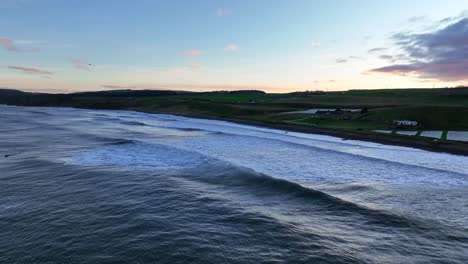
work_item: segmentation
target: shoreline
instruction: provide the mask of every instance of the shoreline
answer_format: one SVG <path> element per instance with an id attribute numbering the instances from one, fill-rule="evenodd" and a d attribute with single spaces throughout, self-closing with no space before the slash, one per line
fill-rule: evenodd
<path id="1" fill-rule="evenodd" d="M 97 108 L 89 108 L 69 106 L 64 106 L 69 108 L 101 110 L 132 111 L 153 114 L 167 114 L 191 118 L 212 120 L 223 121 L 252 126 L 295 132 L 310 134 L 326 135 L 336 137 L 345 140 L 356 140 L 396 146 L 414 148 L 428 151 L 458 155 L 468 156 L 468 143 L 458 142 L 446 142 L 440 141 L 436 143 L 429 138 L 415 138 L 411 136 L 382 134 L 374 133 L 364 133 L 342 130 L 334 130 L 316 127 L 302 125 L 290 124 L 275 122 L 264 122 L 252 120 L 229 118 L 215 117 L 206 115 L 159 111 L 146 111 L 136 108 L 109 109 Z M 37 106 L 35 107 L 57 107 L 59 106 Z M 14 105 L 17 106 L 28 106 L 26 105 Z"/>
<path id="2" fill-rule="evenodd" d="M 278 123 L 269 123 L 251 120 L 236 119 L 230 118 L 222 118 L 190 114 L 182 113 L 160 112 L 143 111 L 139 110 L 127 109 L 133 111 L 154 114 L 167 114 L 192 118 L 213 120 L 230 122 L 245 125 L 282 130 L 290 132 L 297 132 L 309 134 L 327 135 L 343 139 L 344 140 L 355 140 L 364 141 L 388 145 L 414 148 L 428 151 L 458 155 L 468 156 L 468 143 L 452 142 L 444 142 L 434 143 L 430 138 L 424 139 L 419 138 L 415 140 L 409 136 L 400 135 L 372 134 L 341 130 L 334 130 L 315 127 L 311 127 L 292 124 Z"/>

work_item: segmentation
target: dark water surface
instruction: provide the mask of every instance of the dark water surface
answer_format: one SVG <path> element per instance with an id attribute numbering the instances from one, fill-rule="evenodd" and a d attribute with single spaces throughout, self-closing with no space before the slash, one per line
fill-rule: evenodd
<path id="1" fill-rule="evenodd" d="M 217 121 L 193 119 L 168 115 L 154 115 L 125 111 L 97 111 L 66 108 L 43 108 L 0 106 L 0 263 L 468 263 L 468 157 L 355 141 L 343 141 L 337 138 L 258 128 Z"/>

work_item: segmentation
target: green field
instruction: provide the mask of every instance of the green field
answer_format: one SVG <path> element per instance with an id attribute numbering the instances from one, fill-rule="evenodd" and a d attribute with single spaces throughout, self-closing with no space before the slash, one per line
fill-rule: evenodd
<path id="1" fill-rule="evenodd" d="M 303 118 L 305 119 L 291 120 L 290 122 L 298 124 L 305 124 L 325 128 L 335 129 L 352 130 L 363 131 L 368 130 L 383 129 L 387 128 L 386 124 L 368 120 L 331 120 L 315 118 Z"/>

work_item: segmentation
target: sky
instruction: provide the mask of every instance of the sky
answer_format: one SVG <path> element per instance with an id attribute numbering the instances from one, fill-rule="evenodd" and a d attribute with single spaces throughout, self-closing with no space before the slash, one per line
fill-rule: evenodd
<path id="1" fill-rule="evenodd" d="M 284 92 L 308 90 L 328 90 L 450 87 L 468 84 L 468 2 L 464 0 L 385 1 L 365 0 L 235 0 L 229 1 L 141 0 L 0 0 L 0 87 L 41 92 L 64 93 L 80 91 L 122 89 L 163 89 L 201 91 L 223 90 L 258 89 L 270 92 Z"/>

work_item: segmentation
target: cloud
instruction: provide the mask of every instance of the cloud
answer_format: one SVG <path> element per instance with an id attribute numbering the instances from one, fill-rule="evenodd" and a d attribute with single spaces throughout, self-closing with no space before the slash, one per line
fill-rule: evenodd
<path id="1" fill-rule="evenodd" d="M 342 58 L 338 58 L 337 60 L 336 58 L 336 63 L 346 63 L 347 61 L 347 60 Z"/>
<path id="2" fill-rule="evenodd" d="M 408 22 L 413 23 L 421 22 L 425 20 L 426 20 L 426 16 L 412 16 L 414 17 L 410 17 L 408 20 Z"/>
<path id="3" fill-rule="evenodd" d="M 75 59 L 71 59 L 70 61 L 72 64 L 74 68 L 81 70 L 87 71 L 91 71 L 91 65 L 88 63 L 81 61 L 83 60 Z"/>
<path id="4" fill-rule="evenodd" d="M 215 15 L 219 17 L 222 17 L 227 16 L 231 14 L 230 10 L 229 10 L 225 8 L 217 8 L 215 12 Z"/>
<path id="5" fill-rule="evenodd" d="M 8 66 L 9 69 L 11 69 L 25 72 L 26 73 L 35 74 L 48 75 L 52 75 L 53 73 L 49 71 L 44 70 L 37 68 L 32 67 L 14 66 Z"/>
<path id="6" fill-rule="evenodd" d="M 201 51 L 199 50 L 187 50 L 183 52 L 184 55 L 191 56 L 197 56 L 201 55 Z"/>
<path id="7" fill-rule="evenodd" d="M 371 71 L 375 72 L 379 72 L 397 74 L 402 75 L 413 72 L 417 70 L 417 67 L 411 65 L 397 64 L 395 65 L 388 66 L 372 69 Z"/>
<path id="8" fill-rule="evenodd" d="M 32 48 L 26 47 L 20 47 L 26 45 L 31 45 L 39 42 L 28 40 L 15 40 L 7 38 L 0 38 L 0 46 L 3 46 L 7 51 L 14 52 L 40 52 L 40 49 L 36 47 L 30 47 Z"/>
<path id="9" fill-rule="evenodd" d="M 393 56 L 389 55 L 380 55 L 379 57 L 380 59 L 389 60 L 393 60 Z"/>
<path id="10" fill-rule="evenodd" d="M 139 87 L 128 85 L 111 85 L 105 84 L 100 86 L 106 88 L 111 89 L 136 89 Z"/>
<path id="11" fill-rule="evenodd" d="M 450 17 L 445 18 L 440 20 L 439 22 L 443 24 L 446 23 L 451 23 L 459 20 L 464 18 L 468 16 L 468 10 L 463 10 L 458 16 Z"/>
<path id="12" fill-rule="evenodd" d="M 6 38 L 0 38 L 0 45 L 4 47 L 7 51 L 14 52 L 18 51 L 18 50 L 13 40 Z"/>
<path id="13" fill-rule="evenodd" d="M 376 53 L 384 51 L 388 50 L 386 49 L 388 48 L 378 47 L 377 48 L 373 48 L 368 50 L 369 53 Z"/>
<path id="14" fill-rule="evenodd" d="M 14 44 L 15 43 L 19 45 L 30 45 L 38 43 L 37 41 L 31 40 L 14 40 Z"/>
<path id="15" fill-rule="evenodd" d="M 350 56 L 347 58 L 354 60 L 364 60 L 364 58 L 357 56 Z"/>
<path id="16" fill-rule="evenodd" d="M 372 69 L 370 72 L 377 72 L 397 74 L 410 74 L 423 79 L 433 79 L 441 81 L 459 81 L 468 80 L 468 17 L 459 20 L 434 31 L 425 33 L 397 33 L 392 37 L 400 51 L 397 55 L 403 63 Z"/>
<path id="17" fill-rule="evenodd" d="M 312 42 L 311 45 L 312 47 L 317 48 L 321 46 L 321 43 L 317 42 Z"/>
<path id="18" fill-rule="evenodd" d="M 224 49 L 226 51 L 235 51 L 239 50 L 239 47 L 237 45 L 233 44 L 231 44 L 227 45 Z"/>

